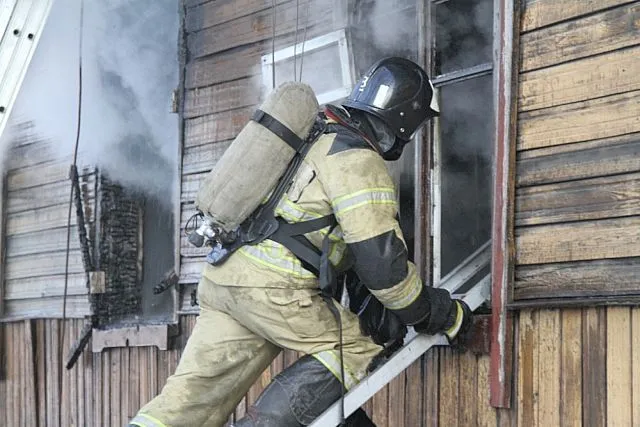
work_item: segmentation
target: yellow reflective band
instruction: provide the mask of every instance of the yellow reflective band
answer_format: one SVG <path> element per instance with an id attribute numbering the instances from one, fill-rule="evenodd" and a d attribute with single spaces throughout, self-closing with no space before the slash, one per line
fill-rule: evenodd
<path id="1" fill-rule="evenodd" d="M 322 217 L 322 215 L 317 213 L 311 212 L 303 209 L 298 206 L 285 196 L 284 196 L 278 205 L 275 211 L 276 214 L 281 216 L 289 221 L 300 222 L 302 221 L 316 219 Z"/>
<path id="2" fill-rule="evenodd" d="M 147 414 L 139 414 L 130 421 L 130 424 L 135 425 L 141 427 L 167 427 L 166 425 L 157 419 Z"/>
<path id="3" fill-rule="evenodd" d="M 339 353 L 333 350 L 329 350 L 313 354 L 312 356 L 318 360 L 342 383 L 342 379 L 340 365 Z M 345 379 L 344 387 L 348 390 L 357 384 L 359 380 L 352 372 L 345 367 Z"/>
<path id="4" fill-rule="evenodd" d="M 301 263 L 295 257 L 288 255 L 290 252 L 280 245 L 279 249 L 275 247 L 269 248 L 260 247 L 264 242 L 259 245 L 253 246 L 244 246 L 240 248 L 239 253 L 255 262 L 259 264 L 283 273 L 292 275 L 295 277 L 307 279 L 310 278 L 315 278 L 315 275 L 303 268 Z M 274 254 L 277 250 L 281 255 Z"/>
<path id="5" fill-rule="evenodd" d="M 454 301 L 457 307 L 457 311 L 456 320 L 453 326 L 449 329 L 445 331 L 445 334 L 450 338 L 451 338 L 455 337 L 458 333 L 462 325 L 464 314 L 462 307 L 458 301 Z"/>
<path id="6" fill-rule="evenodd" d="M 392 188 L 370 188 L 339 197 L 333 200 L 332 203 L 335 215 L 339 215 L 366 205 L 396 205 L 397 203 L 395 195 L 395 190 Z"/>
<path id="7" fill-rule="evenodd" d="M 403 309 L 409 306 L 417 299 L 421 292 L 422 288 L 422 282 L 418 277 L 415 268 L 410 268 L 407 278 L 398 284 L 388 289 L 376 290 L 370 289 L 371 293 L 388 308 L 392 310 L 398 310 Z"/>

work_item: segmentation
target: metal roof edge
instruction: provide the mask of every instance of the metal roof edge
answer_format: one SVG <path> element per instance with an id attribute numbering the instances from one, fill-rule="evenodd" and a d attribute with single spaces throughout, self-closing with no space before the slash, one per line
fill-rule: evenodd
<path id="1" fill-rule="evenodd" d="M 40 39 L 54 0 L 11 0 L 0 7 L 0 138 L 3 134 L 28 68 Z"/>

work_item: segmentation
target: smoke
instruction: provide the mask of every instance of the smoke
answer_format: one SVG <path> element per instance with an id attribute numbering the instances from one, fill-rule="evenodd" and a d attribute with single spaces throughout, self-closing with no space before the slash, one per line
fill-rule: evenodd
<path id="1" fill-rule="evenodd" d="M 483 0 L 473 0 L 462 2 L 448 2 L 436 6 L 436 67 L 438 74 L 442 74 L 492 61 L 493 24 L 493 5 L 491 1 Z"/>
<path id="2" fill-rule="evenodd" d="M 484 76 L 445 86 L 440 89 L 441 101 L 440 138 L 441 188 L 441 240 L 442 274 L 446 274 L 490 238 L 491 224 L 491 206 L 493 141 L 492 80 L 491 76 Z M 492 61 L 493 20 L 491 0 L 474 0 L 465 2 L 449 2 L 436 5 L 435 64 L 436 74 L 443 74 L 464 69 Z"/>
<path id="3" fill-rule="evenodd" d="M 177 170 L 178 136 L 178 116 L 170 112 L 172 90 L 178 87 L 178 56 L 179 12 L 176 0 L 109 0 L 84 0 L 82 121 L 80 147 L 82 162 L 98 165 L 112 180 L 149 195 L 166 198 L 173 190 Z M 30 121 L 41 138 L 51 140 L 59 157 L 71 155 L 75 141 L 78 92 L 78 59 L 80 8 L 80 0 L 56 0 L 20 93 L 11 120 L 10 138 L 19 137 L 18 123 Z"/>

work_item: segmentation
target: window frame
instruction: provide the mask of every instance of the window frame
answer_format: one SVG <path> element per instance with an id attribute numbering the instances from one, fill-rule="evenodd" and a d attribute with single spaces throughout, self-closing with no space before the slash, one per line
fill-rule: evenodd
<path id="1" fill-rule="evenodd" d="M 272 75 L 273 63 L 278 63 L 302 54 L 304 52 L 305 56 L 317 50 L 336 44 L 339 51 L 342 86 L 336 89 L 326 92 L 316 94 L 319 104 L 325 104 L 343 98 L 349 95 L 355 83 L 353 62 L 349 47 L 346 30 L 342 28 L 297 44 L 291 45 L 271 53 L 263 55 L 261 59 L 262 83 L 265 88 L 272 88 Z"/>
<path id="2" fill-rule="evenodd" d="M 494 171 L 491 229 L 491 298 L 490 403 L 495 408 L 510 408 L 513 379 L 514 320 L 508 309 L 508 291 L 513 282 L 514 264 L 514 238 L 513 217 L 515 182 L 513 175 L 515 171 L 515 142 L 516 128 L 517 58 L 519 46 L 519 30 L 520 1 L 493 0 L 493 57 L 491 62 L 436 76 L 433 81 L 436 88 L 493 73 L 494 130 L 495 134 L 493 167 Z M 437 140 L 438 121 L 437 119 L 426 134 L 426 147 L 416 157 L 417 166 L 424 158 L 430 158 L 429 173 L 424 190 L 428 190 L 432 201 L 428 206 L 416 202 L 418 218 L 425 218 L 423 227 L 428 230 L 431 242 L 425 243 L 416 240 L 417 244 L 427 247 L 415 250 L 423 257 L 419 260 L 425 267 L 426 273 L 431 272 L 432 282 L 436 284 L 440 280 L 439 265 L 440 237 L 439 220 L 440 198 L 438 177 L 436 173 L 438 165 Z M 455 0 L 418 0 L 423 6 L 423 18 L 421 39 L 425 40 L 422 65 L 428 70 L 433 70 L 433 62 L 435 34 L 431 31 L 424 31 L 425 24 L 434 29 L 434 6 Z"/>

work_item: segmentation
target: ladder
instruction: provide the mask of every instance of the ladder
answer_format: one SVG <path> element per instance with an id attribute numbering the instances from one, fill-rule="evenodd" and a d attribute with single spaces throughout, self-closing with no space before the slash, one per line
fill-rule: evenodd
<path id="1" fill-rule="evenodd" d="M 53 0 L 0 0 L 0 138 L 7 124 L 12 109 L 41 35 L 52 5 Z"/>
<path id="2" fill-rule="evenodd" d="M 416 333 L 411 328 L 405 339 L 405 345 L 399 350 L 383 365 L 378 368 L 349 391 L 345 396 L 344 401 L 345 411 L 344 416 L 348 417 L 365 403 L 387 384 L 411 365 L 427 351 L 435 346 L 443 346 L 448 344 L 446 337 L 442 335 L 430 336 Z M 488 273 L 469 287 L 469 282 L 480 273 L 489 265 L 491 258 L 491 242 L 489 241 L 461 263 L 452 271 L 442 279 L 439 287 L 449 290 L 456 298 L 463 299 L 473 311 L 490 298 L 490 274 Z M 337 426 L 341 420 L 341 401 L 338 400 L 312 423 L 309 427 L 320 427 Z M 458 290 L 466 288 L 469 289 L 462 292 Z"/>

